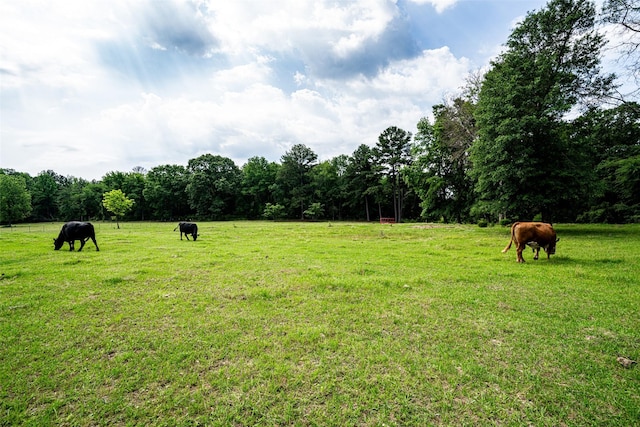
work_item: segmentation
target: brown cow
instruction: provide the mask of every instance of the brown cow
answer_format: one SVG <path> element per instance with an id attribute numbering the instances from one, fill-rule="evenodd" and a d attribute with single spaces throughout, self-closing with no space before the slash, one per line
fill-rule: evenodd
<path id="1" fill-rule="evenodd" d="M 535 253 L 534 260 L 538 259 L 540 248 L 543 248 L 547 254 L 549 260 L 551 254 L 555 254 L 556 242 L 560 240 L 556 238 L 556 234 L 551 224 L 539 222 L 516 222 L 511 227 L 511 239 L 508 245 L 503 249 L 503 253 L 507 252 L 511 247 L 512 243 L 517 244 L 517 262 L 525 262 L 522 253 L 526 245 L 532 247 Z"/>

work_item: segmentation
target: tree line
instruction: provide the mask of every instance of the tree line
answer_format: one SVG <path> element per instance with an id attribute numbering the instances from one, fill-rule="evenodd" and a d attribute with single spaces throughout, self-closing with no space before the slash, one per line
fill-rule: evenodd
<path id="1" fill-rule="evenodd" d="M 0 170 L 0 222 L 84 219 L 104 219 L 110 216 L 103 203 L 105 193 L 120 189 L 132 203 L 125 220 L 233 219 L 295 219 L 374 220 L 380 217 L 393 217 L 396 221 L 415 220 L 454 222 L 491 222 L 536 219 L 551 221 L 624 223 L 640 221 L 640 106 L 620 94 L 615 75 L 601 72 L 601 58 L 606 39 L 597 31 L 597 22 L 617 23 L 625 34 L 627 65 L 634 58 L 640 6 L 637 0 L 607 0 L 599 16 L 593 2 L 584 0 L 551 0 L 543 9 L 530 13 L 510 34 L 503 53 L 491 62 L 488 72 L 471 74 L 459 94 L 433 107 L 432 118 L 418 121 L 416 135 L 392 125 L 383 131 L 372 146 L 362 144 L 352 153 L 320 162 L 316 153 L 304 144 L 295 144 L 276 163 L 256 155 L 240 167 L 228 158 L 208 153 L 188 161 L 187 165 L 160 165 L 148 171 L 138 168 L 130 172 L 109 172 L 99 180 L 90 181 L 45 170 L 34 177 L 9 169 Z"/>

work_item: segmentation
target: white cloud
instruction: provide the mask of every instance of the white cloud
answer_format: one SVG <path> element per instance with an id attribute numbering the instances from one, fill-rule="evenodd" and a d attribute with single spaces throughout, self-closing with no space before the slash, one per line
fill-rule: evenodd
<path id="1" fill-rule="evenodd" d="M 435 8 L 438 13 L 441 13 L 448 8 L 454 5 L 459 0 L 409 0 L 417 4 L 430 4 Z"/>
<path id="2" fill-rule="evenodd" d="M 394 94 L 412 98 L 434 101 L 434 96 L 439 96 L 444 91 L 451 91 L 457 88 L 461 80 L 468 73 L 470 66 L 469 60 L 463 58 L 459 59 L 454 57 L 446 46 L 439 49 L 423 51 L 421 56 L 410 60 L 399 61 L 382 71 L 373 82 L 373 87 L 380 91 L 390 95 Z"/>
<path id="3" fill-rule="evenodd" d="M 239 1 L 229 2 L 214 2 L 208 5 L 211 16 L 209 23 L 211 31 L 223 42 L 224 50 L 235 55 L 241 53 L 246 46 L 259 46 L 275 51 L 286 51 L 310 46 L 327 45 L 352 36 L 365 39 L 377 36 L 382 33 L 388 24 L 398 14 L 394 3 L 384 0 L 379 0 L 368 2 L 338 2 L 328 1 L 302 2 L 295 0 L 280 0 L 276 8 L 271 2 Z"/>
<path id="4" fill-rule="evenodd" d="M 95 180 L 112 170 L 126 171 L 137 165 L 148 169 L 164 164 L 186 164 L 189 159 L 208 152 L 228 157 L 240 165 L 251 156 L 263 156 L 276 162 L 293 144 L 304 143 L 325 160 L 340 154 L 350 154 L 361 144 L 375 145 L 379 133 L 392 124 L 414 133 L 417 120 L 431 113 L 431 106 L 459 88 L 472 64 L 466 59 L 456 57 L 447 47 L 418 50 L 397 2 L 385 0 L 344 2 L 279 0 L 277 8 L 269 1 L 164 1 L 162 10 L 155 10 L 157 1 L 67 1 L 57 4 L 30 1 L 0 2 L 0 38 L 2 107 L 0 166 L 36 174 L 44 169 Z M 431 2 L 440 12 L 455 2 Z"/>
<path id="5" fill-rule="evenodd" d="M 76 14 L 69 3 L 64 10 L 57 10 L 53 4 L 34 2 L 1 2 L 0 7 L 0 15 L 12 18 L 3 20 L 0 31 L 2 59 L 2 67 L 5 71 L 2 82 L 3 87 L 17 87 L 42 84 L 51 87 L 86 86 L 88 76 L 79 72 L 90 64 L 91 56 L 87 45 L 81 42 L 87 37 L 95 37 L 98 31 L 70 25 L 61 25 L 57 18 Z"/>
<path id="6" fill-rule="evenodd" d="M 379 56 L 389 53 L 367 48 L 378 43 L 383 43 L 392 23 L 400 17 L 398 6 L 388 0 L 336 2 L 330 1 L 302 2 L 294 0 L 283 0 L 278 2 L 278 7 L 274 7 L 272 2 L 238 1 L 229 2 L 212 2 L 209 6 L 208 24 L 211 31 L 220 42 L 220 52 L 241 61 L 259 50 L 305 62 L 311 71 L 328 73 L 337 70 L 350 70 L 354 67 L 345 66 L 345 61 L 349 62 L 351 55 L 367 52 L 367 56 Z"/>
<path id="7" fill-rule="evenodd" d="M 233 66 L 214 72 L 210 79 L 211 85 L 221 91 L 230 90 L 238 90 L 252 83 L 268 81 L 272 76 L 272 70 L 270 66 L 272 59 L 266 56 L 258 56 L 253 58 L 253 62 L 249 62 Z"/>

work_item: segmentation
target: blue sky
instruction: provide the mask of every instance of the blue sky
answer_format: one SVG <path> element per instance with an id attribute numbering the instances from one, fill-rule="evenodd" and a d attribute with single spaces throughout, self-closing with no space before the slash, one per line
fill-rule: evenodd
<path id="1" fill-rule="evenodd" d="M 226 1 L 121 0 L 67 0 L 55 1 L 7 0 L 0 3 L 0 166 L 36 175 L 44 169 L 87 179 L 99 179 L 110 171 L 126 172 L 139 165 L 147 169 L 166 164 L 186 165 L 188 160 L 207 153 L 229 157 L 240 167 L 249 158 L 258 155 L 277 162 L 293 144 L 305 144 L 323 160 L 342 154 L 351 155 L 360 144 L 375 145 L 378 135 L 389 126 L 398 126 L 413 133 L 420 118 L 430 116 L 433 105 L 458 92 L 469 72 L 486 67 L 503 46 L 514 25 L 530 11 L 542 9 L 547 1 L 529 0 L 380 0 L 359 1 L 241 0 Z"/>

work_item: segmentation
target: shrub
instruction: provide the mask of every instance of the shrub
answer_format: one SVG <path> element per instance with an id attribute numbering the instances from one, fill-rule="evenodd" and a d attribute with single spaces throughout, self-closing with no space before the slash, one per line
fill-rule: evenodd
<path id="1" fill-rule="evenodd" d="M 281 219 L 284 215 L 285 207 L 279 204 L 275 204 L 267 203 L 264 210 L 263 215 L 266 219 L 270 219 L 274 220 Z"/>
<path id="2" fill-rule="evenodd" d="M 318 219 L 320 217 L 324 214 L 324 207 L 322 204 L 315 202 L 317 203 L 312 203 L 310 207 L 306 210 L 303 213 L 305 217 L 309 217 L 314 220 Z"/>

